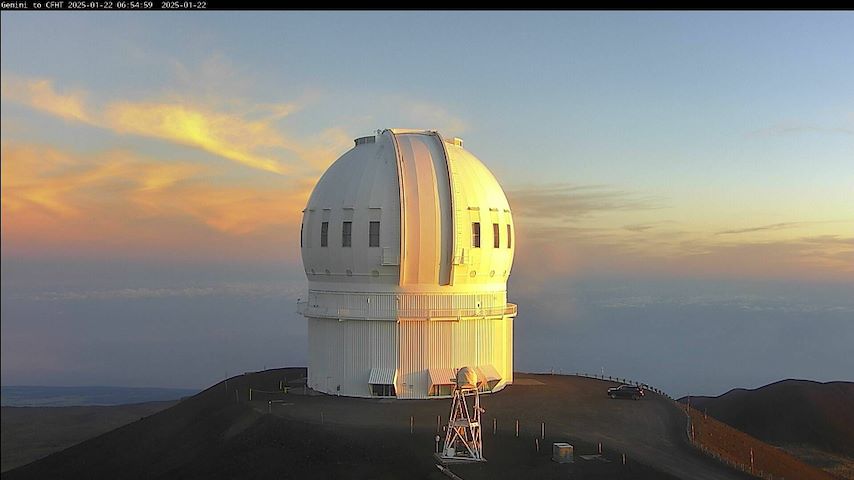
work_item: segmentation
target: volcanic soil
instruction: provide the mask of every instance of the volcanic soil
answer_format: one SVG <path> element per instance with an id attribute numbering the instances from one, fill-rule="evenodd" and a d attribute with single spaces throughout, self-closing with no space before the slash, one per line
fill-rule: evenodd
<path id="1" fill-rule="evenodd" d="M 249 373 L 226 380 L 165 410 L 4 474 L 4 479 L 45 478 L 415 478 L 444 479 L 432 455 L 436 447 L 435 436 L 448 415 L 450 400 L 412 400 L 362 399 L 322 395 L 305 388 L 303 367 Z M 488 461 L 482 464 L 449 466 L 452 471 L 464 479 L 515 478 L 658 479 L 726 479 L 749 478 L 698 453 L 686 442 L 686 416 L 671 400 L 650 392 L 642 401 L 608 399 L 604 392 L 615 383 L 575 376 L 516 374 L 514 384 L 495 394 L 482 395 L 484 455 Z M 558 464 L 550 460 L 552 442 L 569 442 L 575 446 L 576 463 Z"/>

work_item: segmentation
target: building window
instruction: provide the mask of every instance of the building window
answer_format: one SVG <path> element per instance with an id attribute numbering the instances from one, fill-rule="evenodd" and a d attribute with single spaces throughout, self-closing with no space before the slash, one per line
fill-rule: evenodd
<path id="1" fill-rule="evenodd" d="M 500 246 L 500 228 L 498 223 L 493 223 L 493 243 L 494 248 L 499 248 Z"/>
<path id="2" fill-rule="evenodd" d="M 395 386 L 391 384 L 371 384 L 372 394 L 373 396 L 384 397 L 392 397 L 396 396 Z"/>
<path id="3" fill-rule="evenodd" d="M 301 223 L 300 234 L 300 246 L 302 249 L 303 245 L 303 235 L 304 225 L 305 224 Z"/>
<path id="4" fill-rule="evenodd" d="M 481 244 L 480 243 L 480 222 L 472 222 L 472 248 L 480 248 Z"/>
<path id="5" fill-rule="evenodd" d="M 321 227 L 321 247 L 327 247 L 328 245 L 328 223 L 330 222 L 322 222 Z"/>
<path id="6" fill-rule="evenodd" d="M 371 221 L 369 225 L 369 247 L 380 247 L 380 221 Z"/>
<path id="7" fill-rule="evenodd" d="M 344 221 L 342 227 L 342 247 L 350 247 L 352 246 L 351 242 L 352 238 L 352 221 Z"/>
<path id="8" fill-rule="evenodd" d="M 506 227 L 507 231 L 507 249 L 511 248 L 512 244 L 512 236 L 511 225 L 509 224 L 508 223 Z"/>
<path id="9" fill-rule="evenodd" d="M 432 396 L 448 396 L 452 395 L 453 391 L 452 385 L 432 385 L 429 395 Z"/>

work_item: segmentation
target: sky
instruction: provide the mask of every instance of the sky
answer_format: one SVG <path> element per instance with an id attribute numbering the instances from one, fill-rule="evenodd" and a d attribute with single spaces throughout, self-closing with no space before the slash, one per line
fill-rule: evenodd
<path id="1" fill-rule="evenodd" d="M 516 370 L 524 371 L 599 372 L 646 381 L 676 394 L 718 394 L 735 387 L 754 387 L 784 378 L 854 380 L 854 130 L 854 15 L 850 12 L 135 12 L 3 12 L 0 21 L 2 189 L 2 384 L 203 387 L 231 373 L 306 363 L 306 328 L 294 305 L 306 288 L 298 247 L 300 213 L 317 178 L 360 137 L 382 128 L 427 128 L 457 137 L 494 172 L 508 194 L 517 230 L 517 253 L 508 289 L 520 312 L 516 324 Z"/>

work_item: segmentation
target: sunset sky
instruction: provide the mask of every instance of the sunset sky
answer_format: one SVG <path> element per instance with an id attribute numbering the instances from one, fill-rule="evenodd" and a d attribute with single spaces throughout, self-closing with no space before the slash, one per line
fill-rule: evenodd
<path id="1" fill-rule="evenodd" d="M 298 248 L 299 215 L 318 176 L 359 137 L 384 127 L 425 128 L 464 138 L 466 147 L 488 165 L 507 191 L 517 225 L 518 249 L 509 289 L 518 304 L 516 369 L 606 370 L 656 382 L 678 393 L 713 393 L 788 377 L 853 380 L 854 294 L 854 13 L 846 13 L 356 12 L 210 12 L 200 13 L 4 12 L 2 16 L 2 384 L 100 384 L 204 387 L 229 372 L 305 363 L 305 327 L 292 304 L 305 288 Z M 645 364 L 620 355 L 618 346 L 646 337 L 662 354 Z M 662 374 L 661 364 L 687 357 L 694 359 Z M 706 371 L 709 358 L 727 357 L 722 370 Z"/>

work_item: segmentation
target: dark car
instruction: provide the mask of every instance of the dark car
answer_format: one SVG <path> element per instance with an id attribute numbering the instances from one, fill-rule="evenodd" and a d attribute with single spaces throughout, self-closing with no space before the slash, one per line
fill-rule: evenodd
<path id="1" fill-rule="evenodd" d="M 618 398 L 626 398 L 636 400 L 643 398 L 644 392 L 642 388 L 638 386 L 628 385 L 619 385 L 621 386 L 610 388 L 608 390 L 608 396 L 613 399 Z"/>

